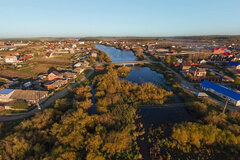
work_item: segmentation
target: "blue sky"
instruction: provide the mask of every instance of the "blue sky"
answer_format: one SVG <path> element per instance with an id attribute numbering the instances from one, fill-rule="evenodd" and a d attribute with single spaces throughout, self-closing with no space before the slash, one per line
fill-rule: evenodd
<path id="1" fill-rule="evenodd" d="M 192 35 L 215 35 L 219 34 L 224 35 L 236 34 L 240 35 L 240 0 L 0 0 L 0 38 L 13 37 L 25 37 L 66 36 L 80 37 L 87 36 L 169 36 Z"/>

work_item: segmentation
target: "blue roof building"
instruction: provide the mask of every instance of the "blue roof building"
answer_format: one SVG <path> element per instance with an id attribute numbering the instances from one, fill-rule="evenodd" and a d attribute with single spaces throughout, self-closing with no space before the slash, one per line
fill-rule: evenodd
<path id="1" fill-rule="evenodd" d="M 239 65 L 240 65 L 240 63 L 235 62 L 231 61 L 227 63 L 229 64 L 228 65 L 232 66 L 236 66 L 235 67 Z"/>
<path id="2" fill-rule="evenodd" d="M 1 91 L 0 90 L 0 95 L 6 95 L 14 91 L 14 89 L 5 89 Z"/>
<path id="3" fill-rule="evenodd" d="M 229 103 L 230 102 L 237 106 L 240 106 L 240 94 L 224 86 L 213 83 L 209 81 L 206 80 L 202 82 L 201 85 L 204 90 L 207 91 L 211 92 L 219 96 L 224 99 L 229 99 Z"/>
<path id="4" fill-rule="evenodd" d="M 5 89 L 1 91 L 0 92 L 0 103 L 8 103 L 11 96 L 14 92 L 14 89 Z"/>
<path id="5" fill-rule="evenodd" d="M 227 65 L 234 67 L 236 69 L 240 69 L 240 63 L 235 62 L 231 61 L 227 63 L 229 64 Z"/>

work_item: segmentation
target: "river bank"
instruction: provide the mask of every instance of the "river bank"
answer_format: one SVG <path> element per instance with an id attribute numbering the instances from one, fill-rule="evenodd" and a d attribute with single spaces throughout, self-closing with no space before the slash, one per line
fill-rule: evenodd
<path id="1" fill-rule="evenodd" d="M 139 60 L 145 60 L 145 58 L 143 50 L 141 47 L 133 48 L 129 47 L 129 49 L 127 49 L 121 46 L 114 44 L 103 44 L 106 46 L 113 47 L 122 51 L 132 51 L 137 58 L 137 60 L 141 61 Z"/>
<path id="2" fill-rule="evenodd" d="M 151 159 L 150 150 L 153 145 L 148 140 L 149 135 L 149 131 L 156 128 L 161 125 L 168 126 L 169 130 L 169 136 L 171 132 L 171 127 L 176 123 L 180 123 L 184 121 L 193 121 L 193 119 L 187 112 L 183 103 L 180 98 L 175 94 L 171 100 L 164 104 L 164 108 L 162 105 L 157 105 L 159 106 L 148 104 L 150 105 L 140 105 L 139 110 L 138 108 L 138 113 L 141 118 L 136 121 L 137 123 L 142 124 L 143 130 L 144 128 L 145 133 L 137 138 L 137 142 L 140 148 L 140 152 L 143 159 Z M 163 66 L 159 64 L 148 64 L 136 67 L 132 67 L 132 69 L 127 77 L 121 79 L 135 83 L 141 85 L 145 83 L 153 83 L 154 85 L 161 86 L 165 88 L 170 88 L 174 86 L 174 84 L 178 83 L 177 79 L 173 73 Z M 120 60 L 114 57 L 118 57 L 119 51 L 112 47 L 103 47 L 107 54 L 111 57 L 113 62 Z M 129 61 L 128 54 L 124 54 L 124 60 Z M 132 54 L 129 55 L 132 56 Z"/>

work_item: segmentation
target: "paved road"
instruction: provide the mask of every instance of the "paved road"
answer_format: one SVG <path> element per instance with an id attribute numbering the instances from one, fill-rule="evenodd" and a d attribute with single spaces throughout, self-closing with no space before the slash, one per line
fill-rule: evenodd
<path id="1" fill-rule="evenodd" d="M 21 119 L 29 117 L 33 115 L 38 112 L 40 112 L 46 108 L 47 107 L 55 103 L 56 100 L 61 98 L 65 96 L 69 93 L 69 88 L 73 88 L 75 87 L 83 81 L 94 73 L 94 71 L 92 68 L 87 75 L 80 80 L 80 82 L 72 83 L 67 87 L 63 89 L 62 90 L 57 92 L 43 103 L 40 105 L 41 109 L 42 110 L 35 108 L 32 110 L 31 111 L 19 114 L 10 115 L 0 116 L 0 121 L 9 121 Z"/>

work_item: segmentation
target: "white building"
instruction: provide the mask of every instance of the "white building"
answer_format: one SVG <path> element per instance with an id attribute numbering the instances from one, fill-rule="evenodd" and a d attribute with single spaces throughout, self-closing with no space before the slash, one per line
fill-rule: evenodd
<path id="1" fill-rule="evenodd" d="M 5 58 L 5 62 L 8 63 L 17 63 L 17 57 L 15 56 L 6 56 Z"/>
<path id="2" fill-rule="evenodd" d="M 16 47 L 23 47 L 28 45 L 28 43 L 14 43 L 13 45 Z"/>
<path id="3" fill-rule="evenodd" d="M 85 42 L 83 41 L 79 41 L 79 44 L 85 44 Z"/>
<path id="4" fill-rule="evenodd" d="M 97 53 L 91 53 L 91 56 L 95 58 L 97 57 Z"/>

